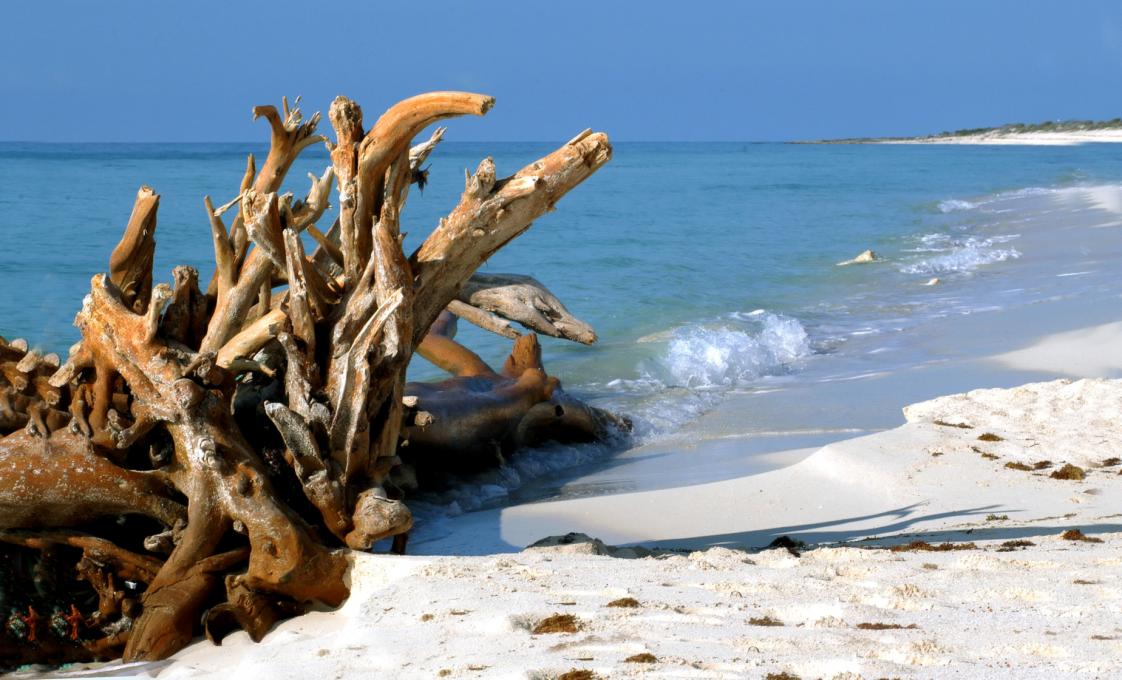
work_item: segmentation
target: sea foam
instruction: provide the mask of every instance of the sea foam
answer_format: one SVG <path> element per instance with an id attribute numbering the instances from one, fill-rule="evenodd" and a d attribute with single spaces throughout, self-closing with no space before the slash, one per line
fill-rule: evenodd
<path id="1" fill-rule="evenodd" d="M 748 314 L 731 314 L 718 324 L 692 324 L 675 330 L 659 363 L 667 383 L 692 388 L 734 387 L 743 385 L 764 376 L 786 373 L 795 361 L 812 354 L 807 331 L 797 319 L 758 310 Z"/>
<path id="2" fill-rule="evenodd" d="M 1002 248 L 998 246 L 1017 238 L 1017 235 L 1005 235 L 988 238 L 967 237 L 963 238 L 955 238 L 942 234 L 929 234 L 920 238 L 921 246 L 912 252 L 936 252 L 940 254 L 917 261 L 902 265 L 900 271 L 906 274 L 932 275 L 937 274 L 967 273 L 986 265 L 1021 257 L 1021 253 L 1015 248 Z"/>
<path id="3" fill-rule="evenodd" d="M 939 212 L 946 213 L 968 210 L 978 207 L 977 204 L 968 201 L 957 199 L 949 199 L 941 201 L 938 205 Z"/>
<path id="4" fill-rule="evenodd" d="M 601 405 L 630 415 L 636 428 L 630 436 L 598 444 L 568 445 L 556 444 L 520 451 L 499 468 L 461 478 L 444 491 L 421 494 L 412 504 L 420 522 L 422 541 L 443 535 L 448 517 L 502 504 L 528 481 L 601 460 L 626 443 L 647 442 L 675 431 L 724 398 L 725 389 L 745 386 L 763 377 L 786 374 L 802 359 L 813 353 L 808 333 L 797 319 L 761 310 L 745 313 L 732 313 L 706 323 L 695 323 L 641 338 L 641 344 L 666 343 L 656 356 L 641 366 L 639 378 L 619 379 L 583 388 L 620 397 L 630 397 L 625 403 L 610 398 Z"/>

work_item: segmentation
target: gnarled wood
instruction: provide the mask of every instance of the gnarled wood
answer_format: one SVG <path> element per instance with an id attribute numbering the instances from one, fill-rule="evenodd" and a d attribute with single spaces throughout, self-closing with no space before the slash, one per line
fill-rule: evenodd
<path id="1" fill-rule="evenodd" d="M 143 312 L 146 308 L 152 285 L 152 265 L 155 249 L 155 228 L 159 197 L 149 186 L 142 186 L 138 192 L 132 213 L 126 226 L 124 235 L 110 257 L 109 271 L 111 280 L 122 292 L 122 296 L 126 304 L 138 312 Z"/>
<path id="2" fill-rule="evenodd" d="M 252 188 L 257 194 L 268 194 L 278 190 L 291 164 L 304 149 L 316 143 L 322 142 L 326 139 L 314 133 L 320 119 L 318 112 L 305 122 L 297 105 L 290 109 L 287 98 L 282 98 L 283 119 L 274 106 L 268 105 L 253 107 L 253 118 L 263 117 L 268 121 L 271 131 L 270 150 L 263 165 L 254 182 Z M 295 103 L 299 105 L 299 97 Z"/>
<path id="3" fill-rule="evenodd" d="M 358 261 L 366 261 L 372 248 L 370 229 L 375 218 L 381 211 L 380 199 L 384 189 L 384 175 L 392 163 L 408 152 L 411 140 L 425 128 L 438 121 L 461 115 L 484 115 L 493 107 L 495 99 L 489 96 L 462 92 L 433 92 L 406 99 L 387 110 L 364 137 L 359 147 L 356 178 L 356 198 L 353 251 Z"/>
<path id="4" fill-rule="evenodd" d="M 501 247 L 528 229 L 533 220 L 552 208 L 563 195 L 588 177 L 611 158 L 611 147 L 604 133 L 592 133 L 566 145 L 523 169 L 510 178 L 497 181 L 493 162 L 489 159 L 482 162 L 474 175 L 468 177 L 459 205 L 437 227 L 410 259 L 414 273 L 417 304 L 414 311 L 414 341 L 419 342 L 442 309 L 456 296 L 477 268 Z"/>
<path id="5" fill-rule="evenodd" d="M 549 336 L 567 339 L 586 344 L 593 344 L 597 338 L 591 326 L 572 315 L 558 299 L 544 286 L 532 277 L 513 274 L 487 273 L 476 273 L 465 284 L 457 297 L 460 301 L 522 325 L 527 328 Z"/>
<path id="6" fill-rule="evenodd" d="M 297 107 L 255 107 L 271 126 L 271 147 L 259 173 L 251 154 L 236 194 L 219 207 L 205 197 L 206 225 L 214 248 L 215 274 L 204 295 L 194 268 L 176 267 L 172 286 L 152 281 L 158 195 L 144 186 L 106 273 L 95 276 L 75 322 L 82 335 L 66 361 L 0 337 L 0 550 L 17 551 L 16 559 L 65 560 L 70 579 L 57 598 L 82 593 L 68 616 L 74 627 L 85 621 L 87 637 L 51 651 L 58 660 L 122 654 L 127 659 L 160 659 L 172 654 L 202 631 L 214 641 L 239 626 L 257 640 L 279 619 L 317 601 L 333 607 L 347 597 L 345 548 L 365 549 L 390 536 L 399 551 L 414 520 L 404 498 L 402 442 L 410 465 L 426 470 L 457 470 L 476 459 L 496 463 L 524 442 L 606 436 L 610 419 L 564 395 L 558 380 L 545 374 L 536 335 L 518 335 L 509 323 L 587 343 L 596 336 L 531 277 L 473 275 L 479 266 L 611 157 L 603 134 L 583 135 L 508 179 L 498 180 L 489 158 L 470 178 L 459 204 L 410 258 L 402 249 L 402 213 L 412 185 L 425 186 L 428 160 L 446 133 L 443 127 L 412 148 L 413 138 L 439 119 L 486 113 L 495 100 L 485 95 L 438 91 L 399 102 L 364 131 L 359 105 L 341 96 L 330 105 L 332 167 L 315 177 L 302 201 L 277 192 L 299 152 L 317 142 L 318 113 L 304 121 Z M 454 339 L 455 317 L 447 309 L 516 341 L 510 358 L 498 372 Z M 455 374 L 442 384 L 406 384 L 404 376 L 415 353 Z M 339 218 L 329 230 L 316 225 L 327 214 L 333 181 L 338 181 Z M 319 245 L 310 257 L 304 252 L 303 230 Z M 16 660 L 43 660 L 45 646 Z"/>

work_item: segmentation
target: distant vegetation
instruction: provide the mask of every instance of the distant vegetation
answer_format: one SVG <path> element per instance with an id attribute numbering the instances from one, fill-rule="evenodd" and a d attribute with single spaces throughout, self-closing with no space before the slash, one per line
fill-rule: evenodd
<path id="1" fill-rule="evenodd" d="M 869 137 L 826 140 L 795 143 L 830 144 L 843 144 L 921 140 L 927 140 L 986 135 L 1001 136 L 1043 132 L 1061 133 L 1106 130 L 1122 130 L 1122 117 L 1104 121 L 1082 120 L 1048 121 L 1037 123 L 1013 123 L 1000 126 L 963 129 L 913 137 Z"/>
<path id="2" fill-rule="evenodd" d="M 993 133 L 1004 135 L 1037 132 L 1071 132 L 1116 129 L 1122 129 L 1122 118 L 1115 118 L 1107 121 L 1078 120 L 1056 121 L 1046 121 L 1034 124 L 1030 123 L 1014 123 L 1001 126 L 944 131 L 931 137 L 952 137 L 969 136 Z"/>

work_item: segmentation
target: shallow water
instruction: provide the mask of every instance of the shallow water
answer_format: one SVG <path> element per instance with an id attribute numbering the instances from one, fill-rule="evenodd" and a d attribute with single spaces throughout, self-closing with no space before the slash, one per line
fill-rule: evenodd
<path id="1" fill-rule="evenodd" d="M 700 144 L 616 144 L 614 160 L 486 265 L 486 271 L 532 273 L 597 330 L 601 339 L 593 348 L 544 339 L 546 365 L 573 392 L 636 417 L 640 443 L 667 437 L 736 392 L 756 392 L 802 381 L 846 380 L 873 371 L 893 371 L 926 360 L 913 329 L 943 318 L 1019 306 L 1056 296 L 1107 294 L 1122 287 L 1098 267 L 1086 272 L 1071 255 L 1054 260 L 1024 246 L 1052 210 L 1061 222 L 1066 205 L 1095 204 L 1107 215 L 1118 195 L 1108 187 L 1122 181 L 1122 148 L 1108 144 L 1073 147 L 836 146 L 724 143 Z M 151 184 L 160 194 L 156 278 L 169 279 L 174 264 L 194 264 L 206 280 L 212 270 L 212 253 L 201 197 L 209 193 L 218 204 L 233 197 L 249 150 L 263 157 L 263 145 L 57 145 L 0 143 L 0 231 L 7 245 L 0 257 L 0 332 L 61 353 L 78 337 L 71 323 L 93 274 L 106 268 L 140 183 Z M 412 193 L 402 224 L 410 248 L 457 202 L 465 171 L 491 153 L 501 173 L 511 173 L 552 149 L 548 144 L 473 144 L 446 142 L 432 157 L 429 187 Z M 469 505 L 499 501 L 528 478 L 604 457 L 604 449 L 579 448 L 529 456 L 479 481 L 459 499 Z M 508 341 L 466 327 L 460 336 L 490 361 L 501 362 Z M 329 160 L 316 148 L 299 161 L 286 188 L 303 195 L 308 171 L 322 172 Z M 871 247 L 883 260 L 868 265 L 835 266 Z M 437 376 L 433 368 L 419 365 L 411 371 L 417 380 Z"/>

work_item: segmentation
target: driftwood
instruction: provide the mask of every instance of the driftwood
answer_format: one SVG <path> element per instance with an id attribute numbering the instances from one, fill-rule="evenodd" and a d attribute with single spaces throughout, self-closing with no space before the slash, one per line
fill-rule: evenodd
<path id="1" fill-rule="evenodd" d="M 586 344 L 593 344 L 597 339 L 593 328 L 571 314 L 557 298 L 540 283 L 531 277 L 512 274 L 477 274 L 468 280 L 458 295 L 458 300 L 549 336 L 567 339 Z M 454 308 L 449 309 L 458 314 Z"/>
<path id="2" fill-rule="evenodd" d="M 506 456 L 518 449 L 552 440 L 565 443 L 603 441 L 632 426 L 626 419 L 583 403 L 564 392 L 558 379 L 547 375 L 541 361 L 541 348 L 534 333 L 519 336 L 501 370 L 497 372 L 474 353 L 453 340 L 457 328 L 451 305 L 440 317 L 418 349 L 418 353 L 455 376 L 439 383 L 411 383 L 405 387 L 412 417 L 407 417 L 403 435 L 405 445 L 400 452 L 405 478 L 421 485 L 441 484 L 449 474 L 470 472 L 503 463 Z"/>
<path id="3" fill-rule="evenodd" d="M 508 178 L 500 179 L 490 158 L 469 175 L 460 202 L 412 255 L 402 251 L 400 216 L 411 185 L 428 179 L 424 164 L 444 136 L 444 128 L 411 149 L 412 138 L 440 119 L 489 111 L 492 97 L 441 91 L 398 102 L 366 130 L 359 105 L 339 96 L 328 109 L 335 142 L 317 135 L 318 114 L 304 120 L 297 105 L 253 109 L 271 125 L 271 147 L 259 172 L 251 155 L 236 197 L 216 208 L 208 196 L 203 203 L 217 270 L 204 292 L 195 269 L 176 267 L 171 285 L 155 283 L 152 269 L 159 195 L 143 186 L 121 240 L 111 254 L 108 273 L 96 275 L 75 322 L 83 336 L 64 361 L 0 338 L 0 555 L 9 567 L 0 577 L 0 594 L 11 609 L 0 643 L 0 665 L 96 658 L 163 659 L 203 632 L 215 642 L 237 627 L 259 640 L 276 620 L 317 602 L 335 607 L 347 597 L 345 549 L 365 550 L 391 536 L 400 550 L 413 519 L 402 497 L 422 479 L 492 463 L 519 447 L 551 439 L 581 441 L 606 438 L 628 423 L 568 397 L 543 369 L 535 334 L 521 334 L 512 325 L 589 344 L 596 335 L 530 276 L 476 274 L 478 267 L 609 159 L 612 149 L 603 133 L 584 133 Z M 510 359 L 497 372 L 456 341 L 454 314 L 516 341 Z M 277 192 L 300 151 L 326 141 L 332 162 L 301 201 Z M 437 384 L 405 384 L 405 370 L 416 352 L 454 375 Z M 335 187 L 340 215 L 332 228 L 319 228 Z M 304 232 L 318 247 L 307 253 Z"/>

